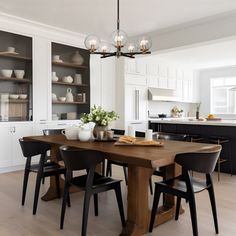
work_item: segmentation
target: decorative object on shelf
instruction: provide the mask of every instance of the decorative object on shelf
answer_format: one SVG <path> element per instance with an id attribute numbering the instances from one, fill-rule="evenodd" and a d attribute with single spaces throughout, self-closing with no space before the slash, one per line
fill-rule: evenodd
<path id="1" fill-rule="evenodd" d="M 79 51 L 76 51 L 73 57 L 72 56 L 72 61 L 73 63 L 78 65 L 82 65 L 84 61 L 83 57 L 80 55 Z"/>
<path id="2" fill-rule="evenodd" d="M 73 82 L 73 78 L 70 76 L 66 76 L 62 78 L 62 81 L 66 83 L 72 83 Z"/>
<path id="3" fill-rule="evenodd" d="M 53 82 L 57 82 L 59 79 L 56 74 L 56 72 L 52 72 L 52 80 Z"/>
<path id="4" fill-rule="evenodd" d="M 198 121 L 199 117 L 199 114 L 201 103 L 202 102 L 198 103 L 197 102 L 196 111 L 196 118 Z"/>
<path id="5" fill-rule="evenodd" d="M 52 120 L 59 120 L 59 118 L 57 114 L 52 114 Z"/>
<path id="6" fill-rule="evenodd" d="M 16 78 L 21 79 L 23 79 L 24 78 L 25 72 L 24 70 L 14 70 L 14 75 L 15 73 Z"/>
<path id="7" fill-rule="evenodd" d="M 97 135 L 100 131 L 104 131 L 104 132 L 108 130 L 108 127 L 109 123 L 117 119 L 118 119 L 118 115 L 113 111 L 107 112 L 109 111 L 105 111 L 101 106 L 97 106 L 95 105 L 91 108 L 91 112 L 87 114 L 88 113 L 83 113 L 81 116 L 81 121 L 85 123 L 92 122 L 93 122 L 96 124 L 94 128 L 94 135 L 96 139 Z"/>
<path id="8" fill-rule="evenodd" d="M 27 99 L 27 94 L 19 94 L 19 99 L 24 99 L 22 100 Z"/>
<path id="9" fill-rule="evenodd" d="M 15 48 L 13 47 L 7 47 L 7 52 L 10 53 L 15 53 Z"/>
<path id="10" fill-rule="evenodd" d="M 11 99 L 18 99 L 19 97 L 19 95 L 17 94 L 10 94 L 9 97 Z"/>
<path id="11" fill-rule="evenodd" d="M 60 59 L 60 55 L 53 55 L 53 62 L 62 62 L 64 61 Z"/>
<path id="12" fill-rule="evenodd" d="M 183 109 L 179 109 L 177 106 L 174 106 L 171 110 L 171 116 L 174 117 L 182 117 L 183 113 Z"/>
<path id="13" fill-rule="evenodd" d="M 75 74 L 74 79 L 74 83 L 80 85 L 78 84 L 82 84 L 82 78 L 81 74 Z"/>
<path id="14" fill-rule="evenodd" d="M 7 69 L 3 69 L 2 68 L 1 73 L 3 76 L 3 77 L 10 78 L 11 78 L 13 71 L 14 70 Z"/>
<path id="15" fill-rule="evenodd" d="M 83 102 L 83 93 L 78 93 L 77 96 L 77 101 L 79 102 Z"/>
<path id="16" fill-rule="evenodd" d="M 148 50 L 151 48 L 152 44 L 151 38 L 147 36 L 144 36 L 140 37 L 137 43 L 131 43 L 127 44 L 128 39 L 127 36 L 126 32 L 120 29 L 119 7 L 119 0 L 117 0 L 117 29 L 112 33 L 111 38 L 111 43 L 116 49 L 116 51 L 112 52 L 110 52 L 110 48 L 111 48 L 110 44 L 106 43 L 100 43 L 100 39 L 95 35 L 88 35 L 85 39 L 84 43 L 86 48 L 90 51 L 91 54 L 100 54 L 102 58 L 110 57 L 115 55 L 118 59 L 121 56 L 129 57 L 130 58 L 134 58 L 134 55 L 141 54 L 148 54 L 152 53 Z M 127 46 L 127 52 L 122 52 L 121 48 L 122 49 L 125 46 Z M 137 44 L 137 48 L 136 50 L 136 46 Z M 138 50 L 140 51 L 135 51 Z"/>
<path id="17" fill-rule="evenodd" d="M 66 98 L 66 102 L 73 102 L 74 100 L 73 94 L 72 93 L 72 89 L 71 88 L 67 88 Z"/>
<path id="18" fill-rule="evenodd" d="M 57 101 L 57 95 L 54 93 L 52 93 L 52 101 Z"/>
<path id="19" fill-rule="evenodd" d="M 66 97 L 60 97 L 58 98 L 60 102 L 65 102 L 66 101 Z"/>

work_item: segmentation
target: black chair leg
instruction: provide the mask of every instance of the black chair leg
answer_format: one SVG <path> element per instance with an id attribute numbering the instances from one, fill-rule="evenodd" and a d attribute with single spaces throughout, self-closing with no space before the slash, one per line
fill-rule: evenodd
<path id="1" fill-rule="evenodd" d="M 62 206 L 61 213 L 60 228 L 61 229 L 63 229 L 64 224 L 64 220 L 66 208 L 66 203 L 68 203 L 68 207 L 70 205 L 69 194 L 69 187 L 67 183 L 65 183 L 63 197 Z"/>
<path id="2" fill-rule="evenodd" d="M 57 195 L 60 200 L 61 196 L 60 189 L 60 184 L 59 175 L 55 175 L 56 182 L 57 194 Z"/>
<path id="3" fill-rule="evenodd" d="M 114 190 L 115 190 L 115 192 L 117 200 L 119 210 L 121 222 L 123 227 L 125 226 L 125 218 L 123 204 L 122 198 L 121 189 L 120 183 L 118 184 L 117 185 Z"/>
<path id="4" fill-rule="evenodd" d="M 87 228 L 88 217 L 89 209 L 90 200 L 91 194 L 86 192 L 85 191 L 84 201 L 83 212 L 82 227 L 82 234 L 80 235 L 85 236 L 86 236 Z"/>
<path id="5" fill-rule="evenodd" d="M 193 236 L 198 236 L 198 229 L 197 222 L 196 207 L 195 200 L 194 196 L 191 196 L 190 200 L 189 198 L 189 203 L 191 218 L 192 224 Z"/>
<path id="6" fill-rule="evenodd" d="M 152 196 L 153 194 L 153 190 L 152 181 L 152 177 L 150 177 L 149 182 L 150 192 Z"/>
<path id="7" fill-rule="evenodd" d="M 217 215 L 216 204 L 215 200 L 214 189 L 212 185 L 209 189 L 208 187 L 208 191 L 211 204 L 212 211 L 214 220 L 215 230 L 216 234 L 220 233 L 219 232 L 218 223 Z"/>
<path id="8" fill-rule="evenodd" d="M 69 191 L 68 190 L 67 203 L 68 207 L 71 207 L 71 204 Z"/>
<path id="9" fill-rule="evenodd" d="M 160 192 L 156 186 L 155 188 L 154 199 L 153 204 L 150 223 L 149 230 L 149 232 L 152 232 L 155 219 L 157 210 L 160 197 L 161 191 Z"/>
<path id="10" fill-rule="evenodd" d="M 102 163 L 102 174 L 104 177 L 105 173 L 105 159 Z"/>
<path id="11" fill-rule="evenodd" d="M 34 200 L 33 207 L 33 215 L 35 215 L 37 210 L 38 201 L 40 189 L 40 187 L 42 176 L 42 171 L 39 170 L 38 174 L 37 175 L 35 190 Z"/>
<path id="12" fill-rule="evenodd" d="M 23 184 L 22 200 L 22 207 L 24 205 L 25 201 L 27 187 L 29 174 L 29 170 L 25 169 L 24 177 Z"/>
<path id="13" fill-rule="evenodd" d="M 125 178 L 125 182 L 127 186 L 128 184 L 128 178 L 127 167 L 123 166 L 123 170 Z"/>
<path id="14" fill-rule="evenodd" d="M 42 184 L 45 184 L 45 177 L 43 177 L 42 180 Z"/>
<path id="15" fill-rule="evenodd" d="M 98 216 L 98 194 L 94 194 L 94 206 L 95 216 Z"/>
<path id="16" fill-rule="evenodd" d="M 176 209 L 175 220 L 178 220 L 179 216 L 180 207 L 181 203 L 181 197 L 177 197 Z"/>
<path id="17" fill-rule="evenodd" d="M 107 163 L 106 174 L 106 176 L 109 176 L 109 173 L 111 176 L 110 172 L 111 168 L 111 164 L 108 159 Z"/>

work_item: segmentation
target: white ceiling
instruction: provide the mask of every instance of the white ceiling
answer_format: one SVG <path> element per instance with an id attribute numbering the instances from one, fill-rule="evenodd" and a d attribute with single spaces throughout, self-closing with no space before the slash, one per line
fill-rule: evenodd
<path id="1" fill-rule="evenodd" d="M 208 45 L 201 46 L 188 48 L 189 49 L 178 50 L 161 54 L 157 53 L 157 57 L 162 59 L 168 61 L 181 65 L 188 66 L 197 69 L 202 69 L 218 67 L 232 66 L 236 66 L 236 40 L 231 40 L 227 41 L 215 43 L 212 43 Z"/>
<path id="2" fill-rule="evenodd" d="M 21 17 L 73 31 L 86 34 L 94 32 L 105 39 L 116 27 L 116 0 L 9 0 L 0 0 L 0 11 L 9 14 Z M 121 28 L 128 32 L 130 36 L 138 35 L 143 33 L 150 32 L 184 23 L 193 21 L 234 10 L 236 10 L 236 0 L 120 0 Z"/>

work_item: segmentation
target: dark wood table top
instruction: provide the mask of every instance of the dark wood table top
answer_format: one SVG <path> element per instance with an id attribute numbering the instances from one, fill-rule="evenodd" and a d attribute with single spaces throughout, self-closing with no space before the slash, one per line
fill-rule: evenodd
<path id="1" fill-rule="evenodd" d="M 77 140 L 68 140 L 62 135 L 51 135 L 49 136 L 29 136 L 24 138 L 28 139 L 38 141 L 46 142 L 51 144 L 60 145 L 67 145 L 71 147 L 101 151 L 107 154 L 107 158 L 112 160 L 121 161 L 125 163 L 140 166 L 151 168 L 155 168 L 169 165 L 174 163 L 174 159 L 176 154 L 180 153 L 193 152 L 199 152 L 210 151 L 221 147 L 218 145 L 189 142 L 163 140 L 165 146 L 161 147 L 154 147 L 132 146 L 115 146 L 113 142 L 96 142 L 92 141 L 86 142 L 81 142 Z"/>

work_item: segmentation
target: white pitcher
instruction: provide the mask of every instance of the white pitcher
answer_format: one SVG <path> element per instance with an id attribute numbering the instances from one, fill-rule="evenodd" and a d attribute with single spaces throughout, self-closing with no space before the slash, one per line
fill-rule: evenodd
<path id="1" fill-rule="evenodd" d="M 67 89 L 66 98 L 66 102 L 73 102 L 74 100 L 73 94 L 72 93 L 72 89 L 70 88 Z"/>

